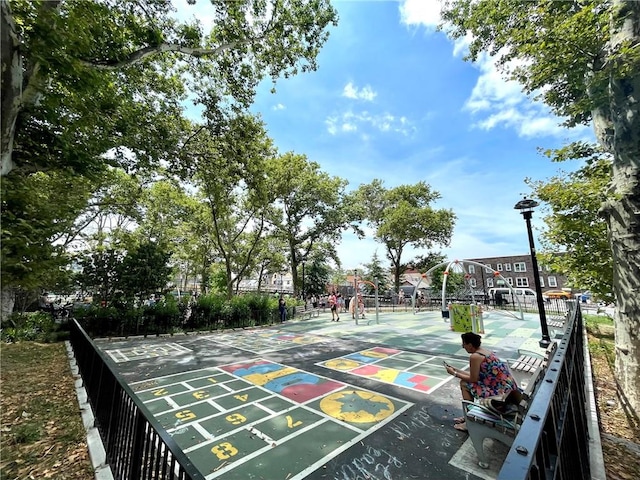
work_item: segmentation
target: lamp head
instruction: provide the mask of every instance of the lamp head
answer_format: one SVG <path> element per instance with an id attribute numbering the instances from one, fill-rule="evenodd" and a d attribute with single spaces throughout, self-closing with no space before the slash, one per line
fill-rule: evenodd
<path id="1" fill-rule="evenodd" d="M 533 209 L 539 205 L 540 204 L 536 201 L 532 199 L 525 198 L 521 200 L 514 206 L 514 210 L 515 209 L 519 210 L 521 214 L 529 213 L 533 211 Z"/>

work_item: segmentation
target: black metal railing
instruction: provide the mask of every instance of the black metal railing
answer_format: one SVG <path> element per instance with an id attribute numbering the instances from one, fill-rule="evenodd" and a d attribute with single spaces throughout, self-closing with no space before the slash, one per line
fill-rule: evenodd
<path id="1" fill-rule="evenodd" d="M 498 476 L 498 480 L 543 479 L 558 479 L 591 478 L 590 472 L 588 418 L 588 408 L 585 381 L 585 351 L 582 314 L 576 301 L 568 302 L 569 310 L 567 329 L 549 366 L 543 380 L 531 402 L 525 418 Z"/>
<path id="2" fill-rule="evenodd" d="M 152 479 L 189 480 L 204 479 L 204 477 L 193 465 L 171 437 L 152 416 L 147 415 L 142 403 L 120 377 L 111 368 L 107 362 L 103 352 L 98 349 L 76 320 L 71 321 L 70 341 L 95 419 L 95 423 L 105 448 L 107 462 L 116 480 L 143 480 Z"/>

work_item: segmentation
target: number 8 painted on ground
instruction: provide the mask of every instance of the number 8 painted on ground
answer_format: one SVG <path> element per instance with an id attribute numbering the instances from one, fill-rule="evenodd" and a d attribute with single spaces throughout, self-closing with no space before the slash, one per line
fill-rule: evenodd
<path id="1" fill-rule="evenodd" d="M 225 442 L 215 446 L 211 450 L 212 453 L 216 455 L 219 460 L 225 460 L 237 454 L 238 450 L 229 443 Z"/>

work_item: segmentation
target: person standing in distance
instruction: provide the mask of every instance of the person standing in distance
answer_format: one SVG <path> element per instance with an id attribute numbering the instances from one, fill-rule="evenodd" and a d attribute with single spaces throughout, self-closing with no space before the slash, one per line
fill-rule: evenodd
<path id="1" fill-rule="evenodd" d="M 338 304 L 337 297 L 335 292 L 332 292 L 330 296 L 329 297 L 329 303 L 332 316 L 332 321 L 338 321 L 340 320 L 338 311 L 337 310 Z"/>

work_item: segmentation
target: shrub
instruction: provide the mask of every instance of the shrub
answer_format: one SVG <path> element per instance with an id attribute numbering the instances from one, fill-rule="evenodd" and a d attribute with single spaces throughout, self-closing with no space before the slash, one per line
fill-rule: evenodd
<path id="1" fill-rule="evenodd" d="M 55 322 L 50 314 L 43 312 L 26 312 L 24 313 L 14 313 L 3 323 L 0 335 L 3 341 L 11 343 L 19 341 L 32 341 L 49 342 L 55 340 L 54 332 L 60 328 Z"/>

